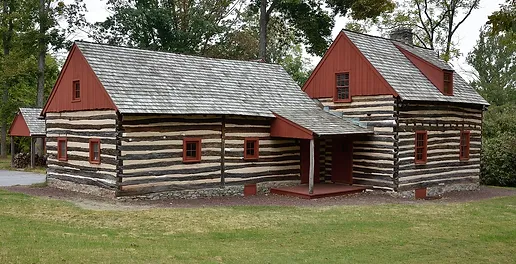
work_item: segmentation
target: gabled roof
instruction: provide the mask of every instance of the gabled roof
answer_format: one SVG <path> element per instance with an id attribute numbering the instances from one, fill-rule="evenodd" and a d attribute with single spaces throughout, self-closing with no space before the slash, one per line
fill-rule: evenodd
<path id="1" fill-rule="evenodd" d="M 408 47 L 397 41 L 389 39 L 343 30 L 343 32 L 369 61 L 400 96 L 402 100 L 465 103 L 470 104 L 489 105 L 458 73 L 453 73 L 454 96 L 443 95 L 437 87 L 430 82 L 421 72 L 395 45 L 398 45 L 434 65 L 442 69 L 453 70 L 450 66 L 439 58 L 433 51 L 418 47 Z"/>
<path id="2" fill-rule="evenodd" d="M 332 115 L 322 111 L 300 88 L 285 70 L 279 65 L 255 62 L 217 59 L 193 56 L 82 42 L 75 42 L 77 46 L 95 73 L 121 114 L 207 114 L 275 117 L 274 112 L 289 111 L 291 117 L 313 119 L 314 123 L 306 125 L 308 129 L 319 131 L 319 127 L 340 125 L 351 131 L 362 132 L 366 130 L 343 119 L 321 118 Z"/>
<path id="3" fill-rule="evenodd" d="M 41 108 L 20 108 L 20 110 L 12 124 L 9 131 L 9 135 L 18 136 L 42 136 L 46 135 L 45 123 L 44 119 L 40 118 L 40 114 L 42 110 Z"/>

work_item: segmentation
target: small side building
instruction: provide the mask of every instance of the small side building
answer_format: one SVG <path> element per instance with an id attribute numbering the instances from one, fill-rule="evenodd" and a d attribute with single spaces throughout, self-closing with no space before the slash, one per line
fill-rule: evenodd
<path id="1" fill-rule="evenodd" d="M 16 152 L 15 141 L 15 137 L 29 137 L 30 141 L 31 167 L 33 168 L 35 165 L 35 156 L 38 151 L 36 149 L 36 140 L 40 139 L 44 141 L 46 137 L 45 124 L 44 117 L 40 116 L 42 109 L 40 108 L 20 108 L 13 121 L 10 128 L 8 133 L 11 138 L 11 167 Z M 44 150 L 40 151 L 44 153 Z"/>

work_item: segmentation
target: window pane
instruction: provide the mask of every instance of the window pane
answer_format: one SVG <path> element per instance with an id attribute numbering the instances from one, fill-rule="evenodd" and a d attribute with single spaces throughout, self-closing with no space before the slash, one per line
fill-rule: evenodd
<path id="1" fill-rule="evenodd" d="M 337 90 L 337 98 L 340 99 L 349 99 L 349 88 L 347 88 L 339 87 Z"/>
<path id="2" fill-rule="evenodd" d="M 93 145 L 93 160 L 97 160 L 96 161 L 100 160 L 100 153 L 99 144 L 98 142 L 94 142 Z"/>
<path id="3" fill-rule="evenodd" d="M 197 143 L 195 142 L 187 142 L 186 151 L 186 156 L 190 158 L 196 158 L 197 156 Z"/>

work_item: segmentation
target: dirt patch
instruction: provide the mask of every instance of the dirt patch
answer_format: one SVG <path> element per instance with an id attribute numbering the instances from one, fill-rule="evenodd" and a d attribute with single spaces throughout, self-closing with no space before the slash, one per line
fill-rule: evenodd
<path id="1" fill-rule="evenodd" d="M 120 201 L 112 199 L 93 196 L 87 194 L 79 193 L 48 187 L 12 186 L 14 187 L 3 187 L 3 189 L 14 192 L 24 193 L 29 195 L 69 201 L 82 208 L 93 210 L 141 210 L 153 208 L 177 208 L 200 207 L 235 206 L 323 206 L 348 205 L 402 204 L 439 203 L 446 203 L 465 202 L 481 200 L 498 197 L 511 196 L 516 196 L 516 188 L 505 188 L 485 186 L 481 186 L 478 191 L 461 191 L 448 193 L 439 199 L 427 200 L 418 200 L 395 197 L 385 192 L 377 191 L 371 191 L 343 196 L 309 200 L 292 197 L 276 195 L 260 195 L 245 197 L 219 197 L 182 200 L 178 199 L 170 200 L 144 201 Z"/>

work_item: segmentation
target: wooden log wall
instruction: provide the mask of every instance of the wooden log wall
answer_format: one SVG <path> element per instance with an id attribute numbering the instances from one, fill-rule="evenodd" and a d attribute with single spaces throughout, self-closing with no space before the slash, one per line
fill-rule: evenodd
<path id="1" fill-rule="evenodd" d="M 117 134 L 117 116 L 114 110 L 108 110 L 104 111 L 85 111 L 54 113 L 46 113 L 46 119 L 47 137 L 46 144 L 48 159 L 48 164 L 47 175 L 49 179 L 57 179 L 76 183 L 92 185 L 109 189 L 116 190 L 117 174 L 117 146 L 116 142 Z M 101 142 L 101 164 L 91 164 L 89 161 L 89 138 L 99 138 Z M 57 158 L 57 139 L 60 137 L 67 137 L 67 147 L 68 161 L 59 161 Z"/>
<path id="2" fill-rule="evenodd" d="M 269 181 L 300 180 L 300 143 L 292 139 L 279 139 L 270 137 L 270 120 L 266 119 L 251 118 L 238 118 L 234 117 L 226 119 L 226 166 L 225 175 L 227 184 L 245 184 Z M 255 161 L 248 161 L 244 160 L 244 139 L 247 137 L 259 139 L 259 159 Z"/>
<path id="3" fill-rule="evenodd" d="M 413 104 L 399 104 L 398 112 L 399 125 L 397 131 L 399 142 L 399 154 L 397 158 L 399 189 L 401 191 L 424 187 L 436 186 L 440 184 L 465 183 L 478 182 L 480 173 L 481 134 L 482 126 L 482 110 L 459 106 L 447 105 Z M 427 164 L 418 165 L 414 164 L 415 152 L 415 134 L 416 130 L 426 130 L 428 134 L 427 149 Z M 466 161 L 459 161 L 460 130 L 470 130 L 470 158 Z"/>
<path id="4" fill-rule="evenodd" d="M 353 148 L 353 183 L 368 185 L 393 191 L 396 187 L 394 179 L 395 145 L 395 129 L 396 125 L 395 112 L 395 98 L 391 95 L 381 95 L 379 96 L 354 96 L 351 103 L 334 103 L 332 98 L 318 99 L 322 104 L 330 108 L 330 110 L 342 112 L 344 117 L 349 118 L 355 118 L 360 121 L 365 123 L 374 129 L 375 134 L 367 137 L 360 141 L 354 141 Z M 329 161 L 331 162 L 331 152 L 328 152 L 330 155 Z"/>
<path id="5" fill-rule="evenodd" d="M 155 192 L 218 187 L 222 185 L 244 184 L 271 181 L 299 179 L 300 164 L 299 144 L 292 140 L 274 139 L 270 137 L 270 119 L 225 117 L 222 123 L 222 116 L 129 116 L 125 115 L 122 122 L 121 158 L 122 162 L 121 187 L 120 195 L 134 195 Z M 184 137 L 191 137 L 202 138 L 201 163 L 184 164 L 182 160 L 183 142 Z M 244 160 L 244 139 L 247 137 L 259 138 L 259 159 L 255 161 Z M 225 144 L 224 167 L 221 160 L 222 148 L 222 127 L 224 123 Z M 224 172 L 224 184 L 221 180 L 222 168 Z"/>

